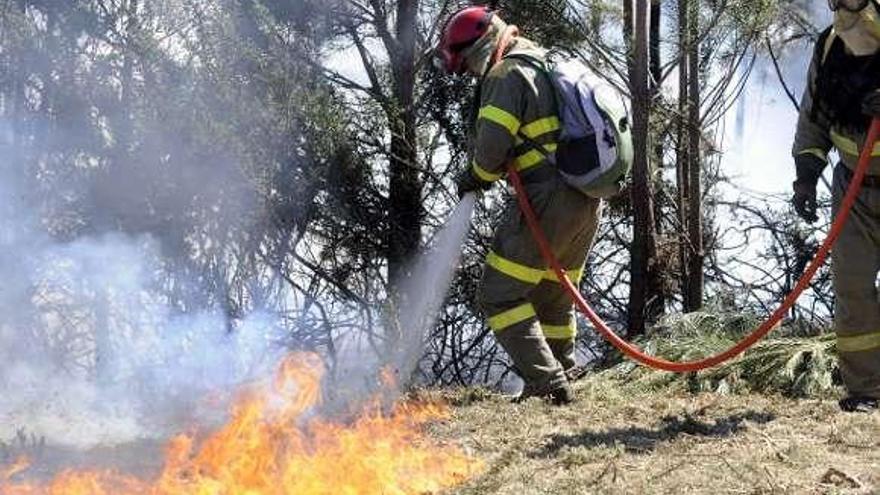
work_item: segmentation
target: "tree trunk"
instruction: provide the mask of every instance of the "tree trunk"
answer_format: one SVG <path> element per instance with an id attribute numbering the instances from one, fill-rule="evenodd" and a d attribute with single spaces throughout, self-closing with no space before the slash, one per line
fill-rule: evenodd
<path id="1" fill-rule="evenodd" d="M 650 98 L 652 106 L 660 104 L 662 99 L 660 82 L 662 78 L 661 29 L 662 12 L 660 0 L 652 0 L 650 11 L 650 33 L 649 37 L 650 51 Z M 666 305 L 666 293 L 664 280 L 667 275 L 663 271 L 667 265 L 651 263 L 649 267 L 649 279 L 647 315 L 649 321 L 656 321 L 664 314 Z M 654 211 L 653 238 L 660 239 L 664 231 L 663 221 L 664 189 L 661 173 L 651 174 L 651 180 L 654 186 L 653 211 Z M 650 170 L 655 171 L 664 169 L 665 142 L 668 135 L 668 131 L 658 131 L 654 137 Z M 663 123 L 654 128 L 666 128 Z M 655 178 L 660 177 L 659 185 Z"/>
<path id="2" fill-rule="evenodd" d="M 121 158 L 126 161 L 133 143 L 134 127 L 132 111 L 134 104 L 134 48 L 138 17 L 139 0 L 129 0 L 123 7 L 125 18 L 125 43 L 122 49 L 121 91 L 120 95 L 122 108 L 121 112 L 119 137 L 117 142 L 120 149 Z M 124 164 L 118 163 L 114 166 L 120 166 Z"/>
<path id="3" fill-rule="evenodd" d="M 661 49 L 661 19 L 662 13 L 661 4 L 661 0 L 651 0 L 650 17 L 650 68 L 652 95 L 656 96 L 660 90 L 659 83 L 662 78 Z"/>
<path id="4" fill-rule="evenodd" d="M 689 81 L 688 77 L 689 67 L 689 22 L 688 0 L 678 0 L 679 28 L 679 41 L 680 49 L 677 130 L 676 162 L 677 192 L 677 208 L 679 225 L 678 230 L 678 246 L 681 291 L 687 307 L 688 268 L 689 264 L 688 213 L 689 172 L 688 121 Z"/>
<path id="5" fill-rule="evenodd" d="M 631 276 L 629 311 L 630 335 L 639 335 L 645 332 L 647 320 L 647 308 L 649 301 L 649 272 L 656 250 L 654 232 L 653 198 L 649 160 L 649 144 L 648 133 L 650 113 L 649 62 L 649 17 L 648 0 L 636 0 L 634 15 L 635 20 L 633 50 L 630 78 L 633 110 L 633 142 L 635 154 L 633 169 L 632 201 L 634 217 L 634 231 L 632 247 Z"/>
<path id="6" fill-rule="evenodd" d="M 635 68 L 634 66 L 635 62 L 633 50 L 633 41 L 634 35 L 633 31 L 634 27 L 634 15 L 633 4 L 634 0 L 623 0 L 623 23 L 624 45 L 627 57 L 628 72 L 631 76 Z"/>
<path id="7" fill-rule="evenodd" d="M 689 6 L 689 37 L 690 41 L 687 54 L 689 70 L 688 119 L 689 174 L 688 195 L 688 232 L 690 251 L 690 258 L 688 264 L 688 277 L 686 307 L 687 311 L 696 311 L 702 307 L 704 278 L 703 269 L 704 260 L 702 218 L 701 158 L 700 147 L 702 131 L 700 111 L 701 104 L 699 58 L 699 3 L 693 0 Z"/>
<path id="8" fill-rule="evenodd" d="M 390 115 L 391 149 L 390 166 L 388 239 L 387 254 L 389 269 L 389 278 L 393 283 L 406 276 L 403 270 L 407 262 L 417 253 L 420 241 L 422 218 L 421 191 L 421 180 L 417 163 L 415 97 L 416 21 L 418 10 L 418 0 L 400 0 L 397 5 L 396 28 L 397 46 L 392 60 L 394 80 L 393 91 L 396 108 Z"/>

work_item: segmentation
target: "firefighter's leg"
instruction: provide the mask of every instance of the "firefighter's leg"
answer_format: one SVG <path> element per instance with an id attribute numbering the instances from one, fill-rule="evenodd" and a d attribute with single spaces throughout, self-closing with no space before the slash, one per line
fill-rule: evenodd
<path id="1" fill-rule="evenodd" d="M 544 334 L 556 358 L 567 372 L 576 367 L 575 352 L 575 342 L 577 331 L 574 304 L 571 296 L 557 280 L 555 275 L 550 271 L 533 294 L 533 299 Z M 566 244 L 555 246 L 561 265 L 566 268 L 569 277 L 577 287 L 583 275 L 585 261 L 596 236 L 601 213 L 601 201 L 586 197 L 568 187 L 559 192 L 565 207 L 561 208 L 565 213 L 565 217 L 560 222 L 567 222 L 573 233 Z"/>
<path id="2" fill-rule="evenodd" d="M 880 190 L 865 188 L 861 193 L 833 250 L 833 283 L 836 296 L 834 326 L 838 338 L 837 343 L 842 378 L 850 397 L 880 398 L 880 306 L 876 284 L 877 274 L 880 267 Z M 848 183 L 838 169 L 835 174 L 833 201 L 836 214 Z"/>
<path id="3" fill-rule="evenodd" d="M 479 289 L 479 300 L 483 311 L 488 317 L 488 322 L 498 341 L 508 354 L 525 384 L 524 395 L 545 395 L 567 383 L 562 368 L 555 358 L 543 335 L 533 304 L 526 297 L 538 282 L 533 280 L 524 280 L 513 277 L 493 267 L 491 263 L 486 267 Z"/>
<path id="4" fill-rule="evenodd" d="M 544 335 L 555 357 L 566 371 L 570 370 L 576 365 L 575 354 L 575 342 L 577 334 L 576 321 L 573 302 L 570 295 L 555 278 L 552 280 L 544 279 L 532 294 L 532 299 L 535 305 Z M 569 276 L 577 286 L 582 272 L 582 265 L 572 265 L 579 268 L 567 270 Z M 584 247 L 584 257 L 586 254 L 586 247 Z M 548 278 L 552 277 L 548 271 Z"/>
<path id="5" fill-rule="evenodd" d="M 575 342 L 577 334 L 576 321 L 571 298 L 558 282 L 545 281 L 538 287 L 533 296 L 544 335 L 555 357 L 567 372 L 576 365 L 575 354 Z"/>
<path id="6" fill-rule="evenodd" d="M 492 250 L 487 257 L 487 264 L 479 290 L 480 303 L 500 343 L 510 355 L 525 381 L 528 390 L 541 394 L 546 390 L 565 384 L 564 370 L 555 357 L 538 323 L 537 310 L 534 303 L 540 285 L 548 276 L 547 266 L 523 217 L 515 205 L 508 205 L 508 212 L 496 235 Z M 557 175 L 553 180 L 526 186 L 529 197 L 547 237 L 557 256 L 565 256 L 584 229 L 584 211 L 598 209 L 598 201 L 587 198 L 564 184 Z"/>

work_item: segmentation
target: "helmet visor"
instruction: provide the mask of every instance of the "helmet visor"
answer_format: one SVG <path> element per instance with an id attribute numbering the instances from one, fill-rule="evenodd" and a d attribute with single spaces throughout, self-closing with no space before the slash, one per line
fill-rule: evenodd
<path id="1" fill-rule="evenodd" d="M 870 0 L 829 0 L 829 6 L 831 10 L 836 12 L 841 9 L 851 12 L 860 12 L 868 6 Z"/>

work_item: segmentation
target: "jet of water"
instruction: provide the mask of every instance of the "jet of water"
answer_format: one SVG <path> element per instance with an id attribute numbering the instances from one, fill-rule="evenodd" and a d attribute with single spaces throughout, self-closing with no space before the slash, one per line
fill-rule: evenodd
<path id="1" fill-rule="evenodd" d="M 437 234 L 432 245 L 421 253 L 415 261 L 409 277 L 400 287 L 400 297 L 401 305 L 399 309 L 400 331 L 400 340 L 391 364 L 401 377 L 409 377 L 416 368 L 423 354 L 426 341 L 437 320 L 441 306 L 450 287 L 461 257 L 462 249 L 471 225 L 471 219 L 476 202 L 476 194 L 468 193 L 459 203 L 450 216 L 442 230 Z"/>

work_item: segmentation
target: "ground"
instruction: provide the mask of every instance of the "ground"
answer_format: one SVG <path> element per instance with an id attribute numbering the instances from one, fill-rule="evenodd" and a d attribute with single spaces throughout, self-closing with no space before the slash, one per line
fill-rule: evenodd
<path id="1" fill-rule="evenodd" d="M 502 396 L 476 390 L 464 390 L 447 395 L 454 408 L 452 421 L 436 425 L 434 435 L 459 443 L 486 462 L 486 472 L 451 493 L 458 494 L 520 494 L 655 493 L 741 493 L 752 494 L 775 493 L 880 493 L 880 414 L 843 414 L 831 400 L 799 400 L 758 395 L 691 394 L 679 392 L 633 390 L 606 378 L 592 377 L 577 384 L 578 402 L 559 409 L 536 399 L 515 406 Z"/>
<path id="2" fill-rule="evenodd" d="M 441 397 L 451 404 L 451 418 L 430 424 L 428 433 L 442 442 L 460 446 L 486 464 L 483 473 L 451 491 L 449 495 L 515 494 L 724 494 L 859 494 L 880 493 L 880 414 L 842 414 L 833 400 L 797 399 L 755 394 L 692 394 L 680 389 L 642 387 L 596 374 L 576 383 L 577 403 L 557 408 L 535 398 L 523 404 L 511 404 L 508 398 L 480 389 L 445 390 L 424 392 L 428 399 Z M 32 453 L 38 462 L 30 474 L 45 479 L 60 467 L 111 466 L 129 472 L 154 473 L 161 463 L 161 442 L 140 442 L 82 452 L 43 446 L 39 438 L 23 435 L 19 439 L 0 445 L 0 461 L 10 462 L 17 453 Z"/>

